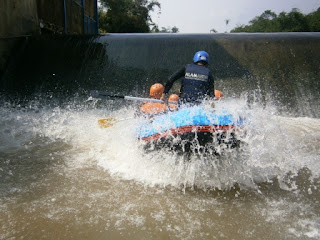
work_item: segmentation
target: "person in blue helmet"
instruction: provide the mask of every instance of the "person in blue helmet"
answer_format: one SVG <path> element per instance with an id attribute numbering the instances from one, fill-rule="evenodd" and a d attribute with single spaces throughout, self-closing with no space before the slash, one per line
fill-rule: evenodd
<path id="1" fill-rule="evenodd" d="M 214 79 L 208 67 L 209 61 L 209 54 L 204 51 L 198 51 L 194 56 L 192 64 L 188 64 L 170 76 L 165 86 L 164 94 L 163 99 L 167 99 L 168 93 L 172 86 L 175 81 L 183 77 L 183 78 L 180 90 L 180 95 L 179 102 L 182 103 L 196 104 L 200 103 L 207 97 L 214 97 Z"/>

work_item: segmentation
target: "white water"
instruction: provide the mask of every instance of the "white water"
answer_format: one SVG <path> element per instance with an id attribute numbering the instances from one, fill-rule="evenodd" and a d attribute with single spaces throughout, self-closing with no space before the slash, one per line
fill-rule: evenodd
<path id="1" fill-rule="evenodd" d="M 247 145 L 240 153 L 234 150 L 226 151 L 223 156 L 193 156 L 189 162 L 183 161 L 184 157 L 165 150 L 156 151 L 152 153 L 145 153 L 139 143 L 135 140 L 134 131 L 138 123 L 136 119 L 130 119 L 119 122 L 107 129 L 95 129 L 94 138 L 89 142 L 94 142 L 95 154 L 93 158 L 97 159 L 98 164 L 111 173 L 119 175 L 126 179 L 133 179 L 148 185 L 173 186 L 178 188 L 185 187 L 229 189 L 237 182 L 242 188 L 255 188 L 255 183 L 268 181 L 277 178 L 283 188 L 287 188 L 287 184 L 283 184 L 288 173 L 295 174 L 305 167 L 311 170 L 313 177 L 318 178 L 320 173 L 320 120 L 308 118 L 292 118 L 275 115 L 273 107 L 263 108 L 257 105 L 250 109 L 246 107 L 245 100 L 236 99 L 222 102 L 217 104 L 216 109 L 223 108 L 227 109 L 236 116 L 247 116 L 248 124 L 245 128 L 247 135 L 242 139 Z M 114 118 L 123 119 L 132 117 L 134 113 L 130 108 L 121 111 L 110 113 Z"/>
<path id="2" fill-rule="evenodd" d="M 245 236 L 249 239 L 263 237 L 267 225 L 273 235 L 295 239 L 319 239 L 320 218 L 316 210 L 319 203 L 318 193 L 320 168 L 319 163 L 320 123 L 319 119 L 278 116 L 272 106 L 262 107 L 258 104 L 248 108 L 244 99 L 226 99 L 215 107 L 229 109 L 234 115 L 247 115 L 247 135 L 242 139 L 247 144 L 242 151 L 226 151 L 222 156 L 192 156 L 190 161 L 183 161 L 183 157 L 163 150 L 146 153 L 139 142 L 135 139 L 134 131 L 138 123 L 138 119 L 133 118 L 135 107 L 122 107 L 115 111 L 87 108 L 75 108 L 74 104 L 63 108 L 47 108 L 41 109 L 33 106 L 27 109 L 8 107 L 1 109 L 1 161 L 0 172 L 4 182 L 0 185 L 3 197 L 0 216 L 7 223 L 2 227 L 3 233 L 0 238 L 25 236 L 44 237 L 40 229 L 50 232 L 50 228 L 45 228 L 36 224 L 43 219 L 49 223 L 65 222 L 70 227 L 77 229 L 71 236 L 77 236 L 82 224 L 94 234 L 103 227 L 108 235 L 114 229 L 119 232 L 132 234 L 141 228 L 142 234 L 167 233 L 160 239 L 165 239 L 170 236 L 175 239 L 199 238 L 212 239 L 212 234 L 240 239 Z M 96 120 L 108 117 L 125 119 L 104 130 L 99 127 Z M 62 236 L 70 236 L 65 227 L 60 227 Z M 32 226 L 27 224 L 29 218 L 35 227 L 32 233 L 27 231 Z M 235 231 L 231 232 L 224 228 L 229 224 Z M 239 233 L 241 228 L 254 232 Z M 69 223 L 70 216 L 74 216 L 74 224 Z M 257 225 L 250 227 L 251 221 L 257 221 Z M 241 188 L 232 190 L 236 183 Z M 306 173 L 300 173 L 305 168 L 310 170 Z M 17 214 L 16 208 L 24 209 Z M 279 233 L 278 227 L 285 230 Z M 239 221 L 245 225 L 239 227 Z M 265 189 L 264 184 L 270 185 Z M 150 204 L 150 209 L 145 207 Z"/>
<path id="3" fill-rule="evenodd" d="M 255 188 L 255 183 L 268 181 L 275 178 L 285 187 L 284 181 L 288 173 L 295 175 L 304 167 L 310 169 L 314 178 L 318 178 L 320 174 L 320 120 L 308 118 L 293 118 L 276 115 L 272 106 L 264 108 L 258 105 L 247 108 L 245 100 L 240 99 L 226 100 L 217 104 L 216 109 L 226 108 L 234 115 L 247 116 L 246 136 L 241 140 L 247 144 L 240 153 L 234 150 L 227 151 L 221 156 L 192 156 L 190 161 L 183 161 L 184 157 L 165 150 L 162 150 L 146 153 L 139 142 L 135 138 L 135 129 L 140 119 L 133 118 L 135 108 L 122 108 L 116 111 L 110 112 L 102 110 L 81 110 L 53 108 L 49 110 L 35 111 L 10 111 L 2 116 L 2 122 L 8 123 L 8 128 L 4 130 L 4 136 L 1 140 L 2 150 L 6 152 L 22 145 L 26 148 L 33 143 L 28 143 L 30 136 L 46 137 L 54 141 L 61 141 L 71 145 L 76 154 L 73 164 L 85 164 L 89 160 L 102 167 L 112 175 L 118 175 L 127 180 L 135 180 L 151 186 L 157 185 L 162 186 L 211 188 L 228 189 L 237 183 L 244 188 Z M 112 126 L 103 129 L 98 126 L 97 119 L 112 117 L 121 120 Z M 15 138 L 6 137 L 7 133 Z M 11 128 L 13 123 L 16 128 Z"/>

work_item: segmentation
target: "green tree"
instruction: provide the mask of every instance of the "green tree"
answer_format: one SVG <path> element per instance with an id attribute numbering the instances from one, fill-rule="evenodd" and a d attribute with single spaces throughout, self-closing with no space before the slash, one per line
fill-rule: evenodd
<path id="1" fill-rule="evenodd" d="M 99 23 L 99 31 L 100 33 L 104 33 L 108 32 L 106 30 L 108 25 L 107 18 L 107 12 L 104 8 L 100 6 L 98 9 Z"/>
<path id="2" fill-rule="evenodd" d="M 171 30 L 172 33 L 178 33 L 179 31 L 179 27 L 178 29 L 175 25 Z"/>
<path id="3" fill-rule="evenodd" d="M 308 24 L 309 22 L 310 31 L 315 32 L 320 32 L 320 8 L 318 8 L 317 11 L 311 13 L 306 16 L 307 20 Z"/>
<path id="4" fill-rule="evenodd" d="M 271 32 L 276 31 L 276 24 L 273 22 L 275 18 L 276 20 L 277 15 L 273 12 L 271 10 L 267 10 L 259 16 L 250 21 L 251 26 L 246 26 L 246 30 L 248 31 L 259 32 Z"/>
<path id="5" fill-rule="evenodd" d="M 299 10 L 295 8 L 289 13 L 281 12 L 278 17 L 277 20 L 280 26 L 280 31 L 285 32 L 306 32 L 310 31 L 309 25 L 306 16 L 299 11 Z"/>
<path id="6" fill-rule="evenodd" d="M 270 10 L 267 10 L 259 16 L 255 17 L 254 19 L 249 22 L 249 25 L 244 25 L 238 26 L 230 32 L 301 32 L 320 31 L 320 8 L 315 12 L 313 12 L 307 15 L 302 14 L 297 8 L 293 8 L 291 12 L 287 13 L 286 12 L 282 12 L 278 15 Z"/>
<path id="7" fill-rule="evenodd" d="M 151 30 L 149 30 L 153 33 L 159 33 L 160 32 L 159 28 L 157 24 L 150 24 Z"/>
<path id="8" fill-rule="evenodd" d="M 177 33 L 179 32 L 179 28 L 175 26 L 174 27 L 170 28 L 172 27 L 169 27 L 165 28 L 167 27 L 162 27 L 160 31 L 159 28 L 157 32 L 160 33 Z"/>
<path id="9" fill-rule="evenodd" d="M 138 33 L 149 32 L 150 30 L 149 26 L 153 24 L 149 12 L 154 10 L 155 7 L 161 7 L 159 2 L 155 0 L 149 1 L 151 0 L 100 0 L 101 7 L 99 9 L 99 16 L 100 30 L 101 32 L 120 33 L 132 33 L 136 32 Z"/>

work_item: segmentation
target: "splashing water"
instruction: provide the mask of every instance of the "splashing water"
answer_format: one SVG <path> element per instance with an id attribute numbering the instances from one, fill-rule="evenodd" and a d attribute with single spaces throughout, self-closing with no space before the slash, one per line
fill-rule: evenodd
<path id="1" fill-rule="evenodd" d="M 199 189 L 209 192 L 215 192 L 229 199 L 228 192 L 238 197 L 245 194 L 250 200 L 250 190 L 266 197 L 266 189 L 272 190 L 276 185 L 280 188 L 273 191 L 301 193 L 309 199 L 317 199 L 319 195 L 319 161 L 320 123 L 319 119 L 278 116 L 272 106 L 263 107 L 258 104 L 248 107 L 245 99 L 227 99 L 217 104 L 217 108 L 228 109 L 234 116 L 246 116 L 245 134 L 240 140 L 245 143 L 238 149 L 224 149 L 220 155 L 212 154 L 191 154 L 187 162 L 184 156 L 162 149 L 146 153 L 142 143 L 136 140 L 135 130 L 139 123 L 139 118 L 133 118 L 136 108 L 123 106 L 114 110 L 106 108 L 85 107 L 72 103 L 64 107 L 41 107 L 37 103 L 28 107 L 7 106 L 2 108 L 1 123 L 1 160 L 0 172 L 4 181 L 1 185 L 3 199 L 12 202 L 21 195 L 26 195 L 30 190 L 43 200 L 34 200 L 34 207 L 47 209 L 43 204 L 50 206 L 49 219 L 60 221 L 67 218 L 62 212 L 80 212 L 79 208 L 67 204 L 63 198 L 72 203 L 75 196 L 91 206 L 97 198 L 103 203 L 113 208 L 117 205 L 114 201 L 120 201 L 122 214 L 113 212 L 105 209 L 101 211 L 110 216 L 115 228 L 121 231 L 126 224 L 140 226 L 146 226 L 146 214 L 136 215 L 132 210 L 139 206 L 129 200 L 119 199 L 127 190 L 131 195 L 138 190 L 131 183 L 123 185 L 121 181 L 127 181 L 163 192 L 168 188 L 183 190 L 184 194 L 194 191 L 201 196 Z M 299 238 L 304 235 L 311 239 L 320 235 L 316 229 L 319 224 L 317 213 L 307 218 L 299 217 L 295 224 L 287 223 L 282 217 L 282 210 L 297 220 L 295 213 L 299 207 L 304 214 L 314 210 L 313 206 L 301 205 L 296 201 L 289 209 L 284 210 L 291 198 L 281 197 L 277 201 L 276 197 L 267 198 L 266 203 L 258 202 L 255 211 L 269 223 L 276 221 L 286 226 L 290 235 Z M 207 200 L 213 204 L 226 214 L 226 210 L 218 203 L 213 203 L 208 199 L 199 206 L 198 199 L 188 197 L 190 206 L 208 209 Z M 107 128 L 100 128 L 97 119 L 111 117 L 121 120 Z M 174 192 L 166 194 L 169 208 L 171 212 L 176 212 L 177 198 Z M 163 221 L 169 210 L 164 208 L 159 212 L 152 212 L 155 222 Z M 176 229 L 167 226 L 167 231 L 175 233 L 176 238 L 188 236 L 181 226 Z M 105 193 L 93 191 L 94 186 L 103 186 L 110 183 L 116 187 L 111 190 L 104 189 Z M 41 188 L 51 189 L 51 193 L 43 199 Z M 193 215 L 190 220 L 185 220 L 184 224 L 189 224 L 199 217 Z M 92 192 L 91 203 L 86 202 L 87 192 Z M 3 204 L 3 212 L 7 212 L 10 208 L 8 204 Z M 99 173 L 89 174 L 100 169 L 109 175 Z M 178 223 L 181 219 L 176 215 L 172 220 Z M 163 193 L 152 193 L 152 199 Z M 145 190 L 141 190 L 143 195 L 148 196 Z M 195 232 L 202 228 L 193 227 Z M 8 222 L 14 221 L 9 215 Z M 61 183 L 66 189 L 61 191 Z M 3 229 L 11 229 L 6 224 Z M 110 199 L 104 194 L 113 195 Z M 59 188 L 54 182 L 60 183 Z"/>
<path id="2" fill-rule="evenodd" d="M 294 118 L 277 116 L 272 107 L 263 108 L 258 105 L 248 108 L 245 100 L 233 99 L 218 103 L 217 108 L 226 109 L 235 116 L 246 116 L 245 134 L 240 141 L 245 142 L 240 150 L 231 149 L 218 156 L 213 154 L 200 155 L 194 154 L 190 156 L 190 161 L 185 161 L 185 156 L 159 149 L 152 152 L 144 152 L 142 144 L 136 140 L 135 130 L 140 120 L 132 118 L 135 109 L 126 107 L 115 111 L 96 110 L 85 109 L 80 110 L 69 108 L 57 108 L 33 111 L 10 109 L 6 109 L 2 117 L 3 135 L 1 145 L 4 152 L 22 145 L 26 148 L 32 144 L 30 139 L 46 137 L 53 142 L 60 141 L 69 145 L 76 153 L 78 163 L 90 159 L 95 161 L 113 175 L 120 175 L 125 179 L 134 179 L 149 185 L 196 187 L 227 189 L 237 183 L 244 187 L 254 187 L 255 183 L 268 181 L 276 177 L 282 183 L 286 178 L 287 174 L 296 174 L 305 167 L 309 169 L 314 177 L 319 177 L 320 169 L 319 157 L 320 127 L 320 120 L 308 118 Z M 121 120 L 109 128 L 103 129 L 99 128 L 97 120 L 106 116 Z"/>
<path id="3" fill-rule="evenodd" d="M 214 239 L 320 239 L 319 146 L 319 120 L 311 117 L 319 118 L 319 80 L 318 34 L 295 33 L 291 34 L 195 35 L 172 35 L 110 34 L 87 40 L 66 36 L 59 39 L 34 39 L 18 51 L 19 60 L 7 70 L 2 85 L 0 96 L 0 239 Z M 194 152 L 187 157 L 165 149 L 146 152 L 142 143 L 137 141 L 134 133 L 140 121 L 134 117 L 135 104 L 121 101 L 82 101 L 81 96 L 91 89 L 103 89 L 119 94 L 146 95 L 150 85 L 157 81 L 162 82 L 171 73 L 189 61 L 195 50 L 204 47 L 214 54 L 215 85 L 223 88 L 225 99 L 217 104 L 217 108 L 225 109 L 234 115 L 246 117 L 245 134 L 239 136 L 242 143 L 240 149 L 230 149 L 215 145 L 219 154 L 198 154 L 196 140 Z M 120 120 L 111 127 L 101 129 L 96 120 L 109 117 Z M 176 62 L 167 61 L 168 56 L 180 55 Z M 26 100 L 20 105 L 16 102 L 20 97 Z M 248 99 L 240 98 L 240 94 L 248 94 Z M 13 103 L 2 99 L 14 98 Z M 36 99 L 28 101 L 33 93 Z"/>
<path id="4" fill-rule="evenodd" d="M 44 137 L 49 139 L 53 142 L 59 141 L 64 142 L 70 146 L 76 154 L 77 164 L 89 160 L 96 161 L 98 165 L 104 168 L 113 175 L 119 175 L 126 179 L 133 179 L 149 185 L 171 186 L 228 189 L 237 183 L 242 187 L 247 188 L 255 187 L 256 183 L 268 181 L 275 178 L 283 184 L 288 173 L 295 175 L 303 168 L 309 168 L 315 178 L 319 177 L 320 168 L 319 161 L 320 123 L 319 119 L 285 117 L 276 115 L 272 107 L 261 108 L 258 104 L 248 109 L 245 100 L 233 99 L 219 103 L 217 107 L 227 109 L 235 116 L 246 116 L 247 125 L 245 127 L 247 134 L 240 139 L 245 143 L 240 150 L 231 149 L 218 156 L 213 154 L 200 155 L 196 154 L 190 156 L 190 161 L 185 161 L 185 156 L 169 152 L 165 149 L 151 152 L 145 152 L 141 143 L 136 140 L 135 129 L 139 123 L 139 119 L 133 119 L 134 109 L 129 107 L 122 108 L 116 111 L 95 110 L 85 109 L 80 111 L 76 109 L 69 108 L 63 109 L 58 107 L 39 111 L 18 111 L 7 108 L 7 113 L 3 114 L 3 126 L 9 126 L 2 131 L 17 139 L 22 138 L 18 142 L 6 137 L 2 138 L 2 149 L 9 149 L 21 144 L 26 148 L 33 144 L 27 143 L 30 139 Z M 106 116 L 121 120 L 109 128 L 103 129 L 99 128 L 97 120 Z M 12 125 L 16 127 L 9 131 Z M 286 184 L 280 185 L 285 188 Z"/>

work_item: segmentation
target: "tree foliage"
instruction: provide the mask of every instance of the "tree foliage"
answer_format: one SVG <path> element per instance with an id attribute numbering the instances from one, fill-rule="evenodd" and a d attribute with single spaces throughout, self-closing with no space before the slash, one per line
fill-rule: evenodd
<path id="1" fill-rule="evenodd" d="M 241 25 L 230 31 L 233 32 L 320 32 L 320 8 L 316 11 L 306 15 L 302 14 L 297 8 L 293 8 L 291 12 L 287 13 L 286 12 L 282 12 L 278 15 L 270 10 L 266 10 L 265 12 L 251 20 L 249 25 Z"/>
<path id="2" fill-rule="evenodd" d="M 160 10 L 160 3 L 156 0 L 100 0 L 99 15 L 99 24 L 100 32 L 121 33 L 142 33 L 150 31 L 149 26 L 153 24 L 152 20 L 149 14 L 149 12 L 154 10 L 157 6 Z"/>
<path id="3" fill-rule="evenodd" d="M 160 28 L 156 25 L 155 24 L 151 30 L 152 33 L 177 33 L 179 32 L 179 28 L 175 26 L 171 28 L 172 27 L 162 27 L 160 31 L 159 29 Z"/>

